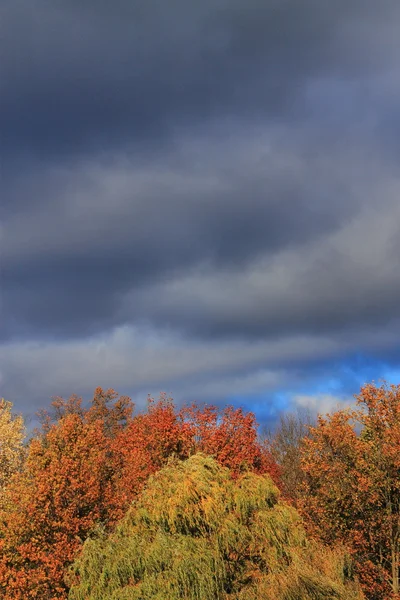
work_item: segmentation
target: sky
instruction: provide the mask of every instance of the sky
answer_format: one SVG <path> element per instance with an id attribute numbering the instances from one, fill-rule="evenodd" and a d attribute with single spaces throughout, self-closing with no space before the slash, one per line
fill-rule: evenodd
<path id="1" fill-rule="evenodd" d="M 149 0 L 2 0 L 0 10 L 1 237 L 1 268 L 0 393 L 29 419 L 55 396 L 79 395 L 88 399 L 97 385 L 130 395 L 140 408 L 149 394 L 169 393 L 179 404 L 193 401 L 240 406 L 255 412 L 260 423 L 273 423 L 280 411 L 306 407 L 323 412 L 350 402 L 363 383 L 383 378 L 400 383 L 400 35 L 400 2 L 394 0 Z"/>

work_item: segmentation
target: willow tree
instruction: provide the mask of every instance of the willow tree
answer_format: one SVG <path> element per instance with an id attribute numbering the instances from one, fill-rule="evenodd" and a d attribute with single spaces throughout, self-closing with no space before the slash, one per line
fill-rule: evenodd
<path id="1" fill-rule="evenodd" d="M 112 534 L 100 530 L 84 544 L 83 551 L 70 570 L 68 578 L 70 600 L 179 600 L 218 600 L 234 598 L 238 600 L 303 600 L 315 598 L 322 600 L 359 600 L 363 597 L 351 576 L 351 566 L 342 552 L 329 550 L 308 540 L 297 511 L 279 500 L 279 493 L 269 476 L 247 472 L 233 479 L 230 471 L 209 457 L 198 453 L 184 462 L 172 461 L 150 479 L 145 489 Z"/>

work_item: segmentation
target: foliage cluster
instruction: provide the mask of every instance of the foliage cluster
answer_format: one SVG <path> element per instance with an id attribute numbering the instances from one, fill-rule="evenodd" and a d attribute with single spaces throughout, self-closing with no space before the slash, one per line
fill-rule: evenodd
<path id="1" fill-rule="evenodd" d="M 302 465 L 306 480 L 302 495 L 303 514 L 308 517 L 309 527 L 327 543 L 344 542 L 351 550 L 361 580 L 370 600 L 377 600 L 400 596 L 400 385 L 380 386 L 369 384 L 364 386 L 358 396 L 356 409 L 342 410 L 326 416 L 319 416 L 317 426 L 310 428 L 310 435 L 304 442 Z"/>
<path id="2" fill-rule="evenodd" d="M 221 466 L 212 458 L 197 454 L 183 462 L 172 461 L 149 480 L 146 488 L 114 532 L 108 535 L 102 531 L 85 543 L 82 555 L 78 558 L 70 572 L 71 590 L 68 597 L 72 600 L 180 600 L 220 600 L 232 598 L 243 600 L 306 600 L 312 598 L 323 600 L 354 600 L 362 598 L 356 584 L 346 577 L 346 558 L 308 540 L 298 514 L 293 507 L 278 501 L 279 493 L 269 477 L 247 472 L 234 479 L 228 469 Z"/>
<path id="3" fill-rule="evenodd" d="M 367 384 L 360 390 L 355 407 L 319 416 L 316 422 L 293 415 L 284 415 L 275 433 L 263 443 L 258 436 L 254 415 L 232 407 L 188 406 L 178 409 L 170 398 L 149 399 L 145 412 L 135 412 L 131 399 L 98 387 L 88 408 L 79 397 L 55 398 L 50 412 L 42 414 L 42 427 L 26 442 L 23 418 L 12 413 L 12 403 L 0 400 L 0 599 L 6 600 L 90 600 L 101 598 L 135 599 L 158 598 L 265 600 L 358 599 L 363 597 L 356 584 L 359 579 L 366 600 L 400 599 L 400 386 Z"/>
<path id="4" fill-rule="evenodd" d="M 215 457 L 221 464 L 228 466 L 236 478 L 243 470 L 251 469 L 259 473 L 270 472 L 274 477 L 278 475 L 268 450 L 258 442 L 254 416 L 230 407 L 220 411 L 213 407 L 192 406 L 177 410 L 171 399 L 162 396 L 157 402 L 150 398 L 146 412 L 133 414 L 133 406 L 129 398 L 119 396 L 112 390 L 97 388 L 89 408 L 84 408 L 80 398 L 73 396 L 65 401 L 60 398 L 54 400 L 51 413 L 42 414 L 42 427 L 28 444 L 25 461 L 21 461 L 20 418 L 11 418 L 10 406 L 6 404 L 4 421 L 8 426 L 2 445 L 4 460 L 3 476 L 7 481 L 0 505 L 0 597 L 9 600 L 45 599 L 62 600 L 67 597 L 68 587 L 65 582 L 65 572 L 80 550 L 84 541 L 95 527 L 103 526 L 108 531 L 120 520 L 149 477 L 160 469 L 172 455 L 182 461 L 200 450 Z"/>

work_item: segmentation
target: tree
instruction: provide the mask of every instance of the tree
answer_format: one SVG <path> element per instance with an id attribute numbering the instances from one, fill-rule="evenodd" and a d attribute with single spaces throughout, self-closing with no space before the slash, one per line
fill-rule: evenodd
<path id="1" fill-rule="evenodd" d="M 186 423 L 170 398 L 162 395 L 157 402 L 152 398 L 148 398 L 146 410 L 136 415 L 131 421 L 116 442 L 122 458 L 121 466 L 119 495 L 125 499 L 127 506 L 142 488 L 149 476 L 161 468 L 172 455 L 180 459 L 185 459 L 190 455 L 193 444 L 193 434 L 190 424 Z"/>
<path id="2" fill-rule="evenodd" d="M 328 542 L 342 541 L 351 548 L 361 580 L 369 598 L 386 600 L 390 596 L 399 597 L 400 519 L 400 386 L 384 384 L 380 387 L 370 383 L 360 389 L 355 410 L 339 411 L 325 417 L 319 417 L 317 426 L 311 429 L 311 437 L 305 440 L 303 455 L 303 467 L 307 477 L 303 500 L 303 512 L 311 517 L 311 524 L 322 539 Z"/>
<path id="3" fill-rule="evenodd" d="M 194 442 L 194 452 L 201 452 L 214 457 L 220 464 L 229 468 L 236 477 L 242 472 L 250 469 L 259 474 L 268 473 L 277 484 L 279 480 L 280 472 L 267 444 L 262 443 L 258 437 L 255 415 L 251 412 L 246 413 L 240 408 L 229 406 L 220 411 L 215 407 L 207 405 L 201 409 L 195 404 L 182 410 L 181 414 L 184 420 L 190 423 L 192 429 Z"/>
<path id="4" fill-rule="evenodd" d="M 0 400 L 0 502 L 6 485 L 10 482 L 11 476 L 21 468 L 24 456 L 24 450 L 25 428 L 23 418 L 12 414 L 13 403 L 6 401 L 3 397 Z"/>
<path id="5" fill-rule="evenodd" d="M 31 440 L 23 470 L 16 475 L 6 490 L 7 502 L 0 512 L 0 594 L 3 599 L 18 600 L 51 598 L 55 600 L 66 598 L 67 590 L 63 580 L 65 568 L 71 563 L 89 532 L 97 523 L 104 523 L 108 528 L 124 515 L 125 506 L 120 503 L 116 492 L 119 469 L 118 455 L 114 452 L 114 440 L 123 426 L 121 422 L 129 418 L 130 406 L 126 399 L 117 397 L 111 389 L 104 393 L 99 387 L 95 392 L 92 405 L 85 411 L 79 398 L 72 396 L 67 402 L 57 398 L 53 404 L 57 417 L 55 422 L 48 416 L 44 420 L 42 433 Z"/>
<path id="6" fill-rule="evenodd" d="M 309 436 L 309 428 L 315 422 L 308 410 L 295 413 L 285 413 L 281 415 L 277 428 L 273 433 L 269 432 L 267 438 L 272 456 L 280 468 L 280 476 L 282 491 L 285 497 L 291 500 L 296 506 L 298 498 L 301 494 L 301 489 L 304 482 L 305 475 L 301 467 L 301 449 L 304 443 L 305 438 Z"/>
<path id="7" fill-rule="evenodd" d="M 212 458 L 197 454 L 184 461 L 171 460 L 166 466 L 150 479 L 145 489 L 114 532 L 108 535 L 102 530 L 86 542 L 81 555 L 75 562 L 68 576 L 70 586 L 69 600 L 180 600 L 220 600 L 232 598 L 244 600 L 277 600 L 317 598 L 321 600 L 360 600 L 362 596 L 355 583 L 348 579 L 350 566 L 341 552 L 332 552 L 307 540 L 300 518 L 294 509 L 279 501 L 279 494 L 270 477 L 247 472 L 235 477 Z"/>

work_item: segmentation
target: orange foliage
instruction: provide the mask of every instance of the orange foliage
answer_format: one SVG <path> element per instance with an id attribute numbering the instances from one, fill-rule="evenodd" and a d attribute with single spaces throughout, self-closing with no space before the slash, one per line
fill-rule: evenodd
<path id="1" fill-rule="evenodd" d="M 267 447 L 262 445 L 257 438 L 257 424 L 252 413 L 243 413 L 242 409 L 226 408 L 221 412 L 214 406 L 199 407 L 195 404 L 177 411 L 172 400 L 163 395 L 157 403 L 149 397 L 147 412 L 136 416 L 116 441 L 124 458 L 124 465 L 120 481 L 122 489 L 121 494 L 131 499 L 140 489 L 148 476 L 164 466 L 168 457 L 173 456 L 183 460 L 198 452 L 213 456 L 220 464 L 229 468 L 235 477 L 244 470 L 250 469 L 258 473 L 269 473 L 276 483 L 279 479 L 278 468 Z"/>
<path id="2" fill-rule="evenodd" d="M 97 388 L 91 408 L 86 411 L 82 408 L 80 399 L 73 397 L 67 402 L 57 399 L 53 404 L 60 419 L 54 424 L 48 416 L 44 421 L 43 433 L 31 441 L 24 470 L 13 479 L 7 490 L 7 503 L 0 512 L 1 535 L 0 588 L 5 599 L 50 598 L 54 600 L 67 597 L 63 580 L 65 566 L 70 563 L 95 524 L 101 522 L 111 526 L 124 513 L 114 492 L 118 461 L 112 448 L 113 436 L 118 434 L 121 418 L 129 418 L 131 407 L 128 399 L 121 398 L 111 406 L 106 406 L 117 397 L 112 390 L 105 393 Z"/>
<path id="3" fill-rule="evenodd" d="M 400 541 L 400 386 L 377 386 L 370 384 L 363 387 L 357 399 L 357 410 L 342 411 L 319 418 L 317 426 L 310 429 L 311 436 L 304 441 L 303 466 L 307 479 L 303 500 L 303 512 L 309 519 L 310 527 L 328 543 L 340 541 L 348 545 L 356 560 L 357 570 L 367 596 L 371 600 L 385 600 L 399 597 Z"/>
<path id="4" fill-rule="evenodd" d="M 257 424 L 253 413 L 244 413 L 241 408 L 237 409 L 229 406 L 220 413 L 216 407 L 210 406 L 201 409 L 195 405 L 181 410 L 182 417 L 190 423 L 194 436 L 194 452 L 202 452 L 212 456 L 222 465 L 229 468 L 235 477 L 244 470 L 249 468 L 260 474 L 269 473 L 275 482 L 279 483 L 279 470 L 267 446 L 261 444 L 257 438 Z"/>
<path id="5" fill-rule="evenodd" d="M 157 403 L 150 398 L 146 412 L 132 416 L 133 406 L 129 398 L 119 396 L 112 390 L 97 388 L 90 407 L 85 410 L 79 397 L 73 396 L 68 401 L 58 398 L 52 403 L 54 415 L 44 414 L 42 429 L 30 443 L 26 462 L 22 471 L 16 474 L 6 490 L 7 501 L 0 508 L 0 596 L 6 600 L 23 600 L 34 599 L 65 600 L 68 592 L 64 579 L 65 571 L 92 530 L 100 524 L 109 529 L 122 517 L 133 498 L 138 494 L 149 476 L 162 467 L 171 455 L 184 459 L 199 450 L 212 455 L 236 474 L 247 467 L 258 472 L 270 472 L 276 479 L 277 473 L 268 451 L 258 443 L 254 416 L 229 407 L 221 413 L 214 407 L 199 408 L 195 406 L 177 410 L 172 401 L 164 396 Z"/>

